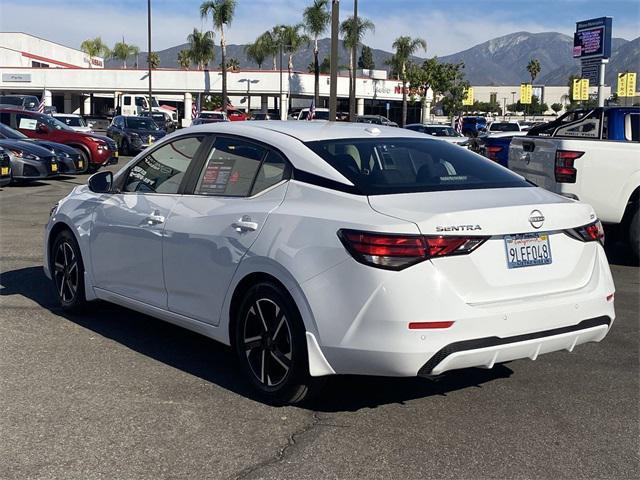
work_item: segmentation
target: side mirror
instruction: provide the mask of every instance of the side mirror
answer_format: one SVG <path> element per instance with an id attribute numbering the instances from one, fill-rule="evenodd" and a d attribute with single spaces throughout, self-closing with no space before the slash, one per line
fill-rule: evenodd
<path id="1" fill-rule="evenodd" d="M 49 129 L 45 124 L 41 123 L 37 125 L 37 132 L 42 134 L 46 134 L 49 133 Z"/>
<path id="2" fill-rule="evenodd" d="M 95 174 L 90 177 L 88 181 L 88 185 L 90 190 L 95 193 L 110 193 L 112 189 L 113 183 L 113 176 L 112 172 L 108 171 L 103 171 Z"/>

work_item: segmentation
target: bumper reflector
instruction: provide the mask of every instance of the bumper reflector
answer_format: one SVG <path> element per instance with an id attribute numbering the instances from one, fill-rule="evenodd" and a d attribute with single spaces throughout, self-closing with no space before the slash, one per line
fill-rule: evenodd
<path id="1" fill-rule="evenodd" d="M 431 322 L 411 322 L 408 324 L 408 328 L 413 330 L 424 329 L 435 329 L 448 328 L 454 324 L 454 321 L 435 321 Z"/>

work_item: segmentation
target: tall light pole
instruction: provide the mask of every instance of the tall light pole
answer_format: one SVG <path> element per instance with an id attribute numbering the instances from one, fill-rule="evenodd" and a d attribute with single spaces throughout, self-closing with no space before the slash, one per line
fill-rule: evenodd
<path id="1" fill-rule="evenodd" d="M 152 79 L 151 56 L 151 0 L 148 0 L 148 53 L 147 57 L 148 69 L 148 95 L 149 111 L 152 111 L 153 102 L 152 101 Z"/>
<path id="2" fill-rule="evenodd" d="M 338 41 L 339 19 L 339 0 L 332 0 L 331 34 L 331 48 L 330 71 L 330 87 L 329 110 L 329 121 L 335 121 L 337 112 L 337 74 L 339 58 L 338 57 Z"/>
<path id="3" fill-rule="evenodd" d="M 512 103 L 514 110 L 514 114 L 515 112 L 515 97 L 516 93 L 514 90 L 512 93 L 511 91 L 512 97 Z"/>
<path id="4" fill-rule="evenodd" d="M 354 0 L 354 12 L 353 19 L 354 23 L 353 27 L 355 40 L 354 45 L 352 45 L 351 58 L 352 69 L 351 73 L 350 92 L 349 117 L 350 122 L 356 122 L 356 63 L 358 41 L 358 0 Z"/>
<path id="5" fill-rule="evenodd" d="M 283 43 L 284 43 L 283 39 L 283 35 L 284 27 L 280 27 L 279 32 L 280 61 L 280 80 L 279 78 L 280 83 L 279 88 L 280 86 L 279 103 L 279 109 L 280 119 L 285 121 L 286 117 L 283 111 L 282 105 L 283 95 Z"/>

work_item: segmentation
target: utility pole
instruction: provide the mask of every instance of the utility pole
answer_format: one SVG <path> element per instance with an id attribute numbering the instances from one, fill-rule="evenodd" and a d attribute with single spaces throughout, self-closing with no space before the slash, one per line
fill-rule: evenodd
<path id="1" fill-rule="evenodd" d="M 353 19 L 354 23 L 353 27 L 356 41 L 352 47 L 351 56 L 351 62 L 352 66 L 350 88 L 349 119 L 350 122 L 356 122 L 356 68 L 357 56 L 358 20 L 358 0 L 354 0 L 354 12 Z"/>
<path id="2" fill-rule="evenodd" d="M 148 0 L 148 53 L 147 57 L 148 69 L 148 104 L 149 111 L 152 111 L 153 102 L 152 99 L 152 80 L 151 55 L 151 0 Z"/>
<path id="3" fill-rule="evenodd" d="M 331 36 L 331 48 L 330 71 L 330 87 L 329 110 L 329 121 L 335 121 L 337 112 L 337 72 L 339 59 L 338 58 L 338 45 L 339 23 L 339 0 L 332 0 Z"/>
<path id="4" fill-rule="evenodd" d="M 280 44 L 280 80 L 279 78 L 280 83 L 279 106 L 279 112 L 281 120 L 285 120 L 287 116 L 284 116 L 282 105 L 283 95 L 283 48 L 281 35 L 279 40 Z"/>

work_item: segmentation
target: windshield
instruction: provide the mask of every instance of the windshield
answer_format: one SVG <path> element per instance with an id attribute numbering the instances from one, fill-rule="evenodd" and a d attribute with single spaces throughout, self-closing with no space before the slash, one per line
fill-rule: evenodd
<path id="1" fill-rule="evenodd" d="M 127 128 L 135 129 L 150 130 L 158 130 L 158 127 L 153 120 L 149 118 L 135 117 L 126 117 L 126 124 Z"/>
<path id="2" fill-rule="evenodd" d="M 0 96 L 0 104 L 22 106 L 23 104 L 23 98 L 21 97 L 9 96 Z"/>
<path id="3" fill-rule="evenodd" d="M 53 117 L 55 118 L 68 126 L 73 127 L 85 127 L 87 126 L 83 118 L 81 117 L 68 117 L 64 116 L 66 117 Z"/>
<path id="4" fill-rule="evenodd" d="M 23 140 L 29 138 L 20 132 L 9 127 L 1 123 L 0 124 L 0 138 L 8 139 L 12 139 Z"/>
<path id="5" fill-rule="evenodd" d="M 73 129 L 67 126 L 67 125 L 52 117 L 47 115 L 40 115 L 39 120 L 47 125 L 51 128 L 58 130 L 73 131 Z"/>
<path id="6" fill-rule="evenodd" d="M 446 126 L 441 126 L 443 127 L 438 126 L 432 127 L 428 126 L 424 128 L 424 132 L 431 135 L 441 137 L 458 137 L 462 135 L 457 132 L 454 128 Z"/>
<path id="7" fill-rule="evenodd" d="M 522 187 L 532 186 L 519 176 L 485 158 L 451 144 L 433 139 L 393 138 L 381 138 L 379 139 L 353 139 L 317 141 L 305 143 L 308 147 L 352 182 L 358 191 L 365 195 L 373 195 L 452 190 Z"/>
<path id="8" fill-rule="evenodd" d="M 520 130 L 517 124 L 508 122 L 493 122 L 490 127 L 490 131 L 499 132 L 519 131 Z"/>

